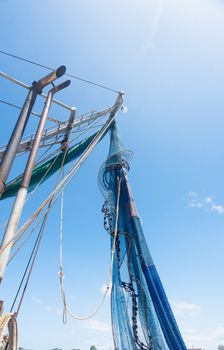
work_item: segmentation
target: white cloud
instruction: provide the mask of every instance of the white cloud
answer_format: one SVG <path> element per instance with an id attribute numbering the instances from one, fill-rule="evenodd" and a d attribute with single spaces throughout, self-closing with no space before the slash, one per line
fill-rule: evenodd
<path id="1" fill-rule="evenodd" d="M 213 203 L 211 206 L 211 211 L 214 211 L 218 213 L 219 214 L 224 214 L 224 206 L 215 204 Z"/>
<path id="2" fill-rule="evenodd" d="M 52 311 L 52 307 L 50 305 L 46 305 L 45 307 L 45 311 Z"/>
<path id="3" fill-rule="evenodd" d="M 99 332 L 111 332 L 111 328 L 109 324 L 93 319 L 85 321 L 85 327 L 89 329 L 92 329 Z"/>
<path id="4" fill-rule="evenodd" d="M 202 208 L 203 206 L 202 202 L 200 200 L 198 195 L 194 192 L 191 192 L 187 194 L 188 199 L 188 203 L 189 207 L 193 207 Z"/>
<path id="5" fill-rule="evenodd" d="M 184 301 L 173 301 L 173 309 L 175 314 L 178 315 L 183 315 L 193 317 L 195 317 L 199 315 L 202 309 L 203 308 L 199 305 L 198 305 Z"/>
<path id="6" fill-rule="evenodd" d="M 208 203 L 212 203 L 213 199 L 212 200 L 212 196 L 208 196 L 210 197 L 205 198 L 205 201 Z"/>
<path id="7" fill-rule="evenodd" d="M 40 299 L 36 297 L 32 297 L 32 299 L 33 303 L 38 304 L 42 304 L 42 303 L 41 299 Z"/>
<path id="8" fill-rule="evenodd" d="M 204 344 L 209 342 L 224 343 L 224 326 L 221 326 L 216 328 L 205 331 L 200 331 L 192 329 L 188 329 L 184 331 L 185 338 L 187 342 L 191 343 L 195 343 L 195 342 L 203 344 L 204 342 Z"/>
<path id="9" fill-rule="evenodd" d="M 215 212 L 219 214 L 219 215 L 223 215 L 224 213 L 224 205 L 218 204 L 217 204 L 213 198 L 213 196 L 209 196 L 205 198 L 200 198 L 198 194 L 194 192 L 191 192 L 187 194 L 188 204 L 189 207 L 196 208 L 203 208 L 208 211 L 211 212 Z"/>
<path id="10" fill-rule="evenodd" d="M 221 204 L 216 204 L 215 201 L 214 201 L 212 196 L 208 196 L 210 197 L 205 198 L 205 201 L 209 204 L 210 208 L 210 211 L 214 211 L 218 213 L 219 214 L 224 214 L 224 206 L 220 205 Z"/>

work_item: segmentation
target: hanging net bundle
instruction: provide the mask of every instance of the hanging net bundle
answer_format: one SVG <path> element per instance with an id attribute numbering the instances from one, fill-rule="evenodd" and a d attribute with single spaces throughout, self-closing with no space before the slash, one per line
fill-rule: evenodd
<path id="1" fill-rule="evenodd" d="M 148 350 L 152 349 L 159 350 L 187 350 L 179 330 L 155 266 L 149 251 L 144 235 L 141 223 L 134 201 L 127 175 L 129 168 L 128 161 L 131 156 L 131 151 L 125 149 L 120 141 L 115 122 L 111 128 L 111 135 L 109 155 L 106 161 L 102 166 L 99 173 L 99 185 L 101 190 L 105 197 L 105 202 L 102 210 L 104 213 L 104 225 L 111 238 L 112 252 L 115 240 L 115 245 L 114 258 L 112 261 L 112 277 L 111 308 L 112 326 L 115 350 Z"/>

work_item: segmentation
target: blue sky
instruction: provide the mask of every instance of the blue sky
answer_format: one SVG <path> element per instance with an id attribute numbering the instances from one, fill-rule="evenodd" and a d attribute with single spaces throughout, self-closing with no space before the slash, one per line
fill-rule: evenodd
<path id="1" fill-rule="evenodd" d="M 134 151 L 135 156 L 131 163 L 130 179 L 148 243 L 186 343 L 212 350 L 216 349 L 218 344 L 224 342 L 223 301 L 224 290 L 223 275 L 224 218 L 223 161 L 224 148 L 223 141 L 224 22 L 224 3 L 220 0 L 146 0 L 66 1 L 53 0 L 33 2 L 22 0 L 16 3 L 10 0 L 0 0 L 1 49 L 53 67 L 65 64 L 69 73 L 125 91 L 125 103 L 128 107 L 128 113 L 118 115 L 118 123 L 124 144 Z M 71 307 L 78 314 L 87 314 L 94 309 L 102 296 L 102 287 L 106 280 L 109 261 L 109 238 L 103 230 L 103 219 L 100 211 L 103 200 L 97 185 L 97 172 L 107 153 L 109 139 L 105 139 L 97 148 L 72 182 L 65 196 L 65 215 L 64 222 L 66 287 Z M 59 210 L 57 206 L 52 213 L 19 320 L 21 345 L 36 350 L 48 349 L 57 345 L 66 350 L 75 347 L 86 350 L 93 344 L 104 350 L 111 348 L 109 300 L 93 321 L 79 323 L 70 319 L 65 327 L 61 320 L 61 304 L 58 281 L 59 257 L 58 251 L 59 231 Z M 99 109 L 113 103 L 116 97 L 113 93 L 73 80 L 70 88 L 60 94 L 60 100 L 77 107 L 78 114 L 94 109 Z M 43 69 L 0 55 L 1 70 L 29 84 L 47 72 Z M 28 253 L 24 251 L 9 267 L 2 288 L 2 296 L 11 302 L 24 267 Z M 0 105 L 2 125 L 1 130 L 1 145 L 6 142 L 18 114 L 16 110 Z M 1 79 L 0 98 L 22 105 L 26 92 Z M 46 185 L 38 194 L 26 210 L 21 223 L 45 195 Z M 1 204 L 1 223 L 7 215 L 12 204 L 11 200 Z M 62 109 L 53 108 L 52 113 L 64 120 L 69 117 Z M 34 130 L 36 122 L 32 117 L 27 132 Z M 43 101 L 39 99 L 35 109 L 41 111 Z M 12 172 L 17 173 L 22 165 L 20 160 Z"/>

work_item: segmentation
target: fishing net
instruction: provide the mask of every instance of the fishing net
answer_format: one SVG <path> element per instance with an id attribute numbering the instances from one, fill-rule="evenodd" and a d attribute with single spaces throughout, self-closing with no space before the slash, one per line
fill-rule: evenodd
<path id="1" fill-rule="evenodd" d="M 129 168 L 128 162 L 132 156 L 132 152 L 124 147 L 121 142 L 117 130 L 115 122 L 110 129 L 110 148 L 108 157 L 105 163 L 101 166 L 98 179 L 100 188 L 105 198 L 105 202 L 102 210 L 104 213 L 104 224 L 105 228 L 111 237 L 111 247 L 114 243 L 114 236 L 116 240 L 112 271 L 111 313 L 114 344 L 116 350 L 130 350 L 134 349 L 147 350 L 153 349 L 158 350 L 187 350 L 182 338 L 150 253 L 145 239 L 140 220 L 134 202 L 127 176 Z M 116 209 L 117 203 L 119 209 L 118 213 L 117 230 L 115 235 L 116 221 Z"/>

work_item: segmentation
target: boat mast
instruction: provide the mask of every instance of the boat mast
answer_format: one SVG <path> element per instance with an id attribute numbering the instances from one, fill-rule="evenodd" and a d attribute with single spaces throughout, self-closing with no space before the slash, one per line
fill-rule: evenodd
<path id="1" fill-rule="evenodd" d="M 66 69 L 65 66 L 62 66 L 52 72 L 36 82 L 36 80 L 30 88 L 26 99 L 14 129 L 11 135 L 9 142 L 7 146 L 0 165 L 0 198 L 4 191 L 5 183 L 7 179 L 13 163 L 19 145 L 25 129 L 30 115 L 38 94 L 41 94 L 44 87 L 51 83 L 64 74 Z"/>
<path id="2" fill-rule="evenodd" d="M 6 247 L 3 251 L 0 256 L 0 284 L 3 278 L 5 270 L 13 243 L 13 238 L 15 234 L 26 198 L 34 164 L 35 160 L 38 150 L 42 135 L 54 94 L 70 85 L 70 80 L 68 80 L 55 87 L 55 86 L 49 91 L 38 127 L 35 137 L 33 145 L 27 162 L 22 181 L 21 186 L 17 194 L 11 213 L 5 232 L 1 245 L 1 248 Z M 65 66 L 63 69 L 63 75 L 65 72 Z M 58 77 L 57 76 L 54 80 Z"/>

